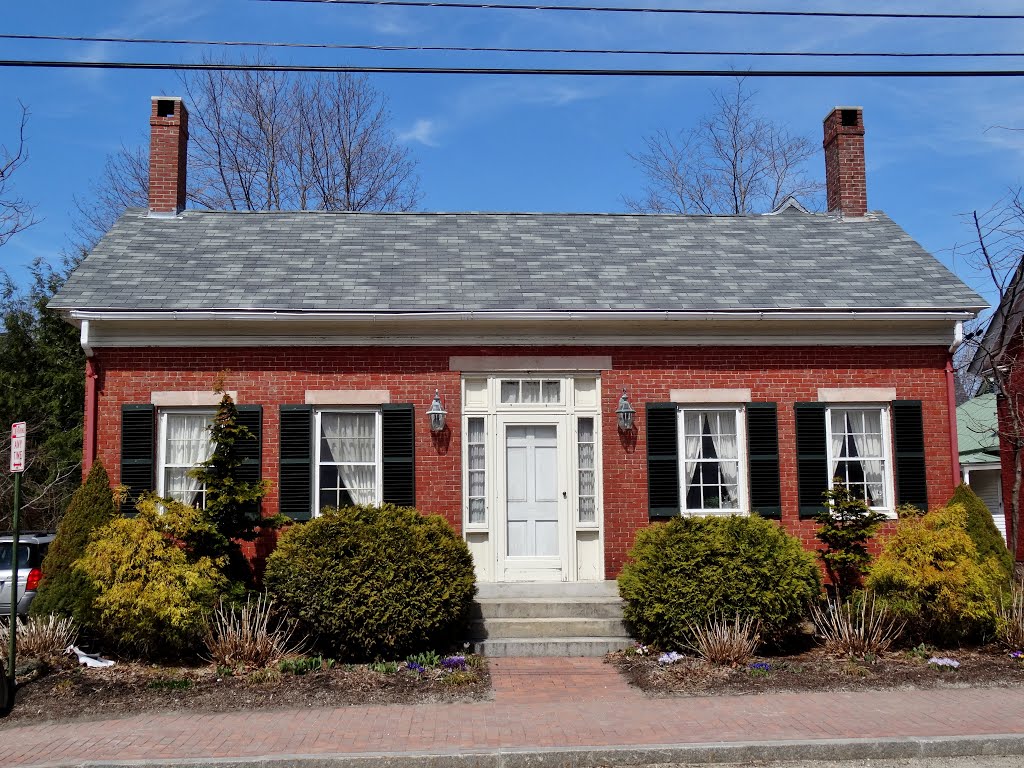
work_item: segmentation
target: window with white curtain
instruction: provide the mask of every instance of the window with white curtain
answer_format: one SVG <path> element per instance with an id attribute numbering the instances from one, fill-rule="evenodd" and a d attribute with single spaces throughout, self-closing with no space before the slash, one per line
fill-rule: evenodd
<path id="1" fill-rule="evenodd" d="M 577 453 L 578 495 L 579 503 L 578 522 L 582 524 L 592 524 L 596 522 L 595 431 L 595 421 L 593 417 L 579 417 L 577 421 Z"/>
<path id="2" fill-rule="evenodd" d="M 743 433 L 742 408 L 696 409 L 687 408 L 679 410 L 683 504 L 684 512 L 698 514 L 735 513 L 745 509 L 745 441 Z"/>
<path id="3" fill-rule="evenodd" d="M 548 380 L 504 379 L 500 383 L 500 403 L 505 404 L 562 404 L 561 380 Z"/>
<path id="4" fill-rule="evenodd" d="M 874 509 L 887 509 L 890 505 L 888 499 L 889 446 L 888 433 L 888 411 L 884 408 L 828 408 L 826 418 L 828 440 L 830 479 L 837 480 L 849 488 L 853 496 L 863 500 Z"/>
<path id="5" fill-rule="evenodd" d="M 486 440 L 485 421 L 484 417 L 469 417 L 467 421 L 467 479 L 468 523 L 474 525 L 481 525 L 486 523 L 486 479 L 485 446 Z"/>
<path id="6" fill-rule="evenodd" d="M 380 455 L 380 413 L 376 411 L 342 411 L 324 410 L 317 412 L 317 511 L 327 507 L 340 507 L 369 504 L 379 504 L 381 499 Z"/>
<path id="7" fill-rule="evenodd" d="M 159 453 L 160 467 L 158 474 L 158 495 L 175 499 L 189 505 L 201 508 L 205 507 L 206 487 L 188 474 L 191 470 L 209 458 L 214 448 L 209 429 L 214 415 L 214 411 L 161 411 L 160 416 L 160 449 Z"/>

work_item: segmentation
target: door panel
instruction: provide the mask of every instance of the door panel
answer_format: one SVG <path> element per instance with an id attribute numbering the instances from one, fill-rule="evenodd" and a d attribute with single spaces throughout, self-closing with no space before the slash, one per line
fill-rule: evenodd
<path id="1" fill-rule="evenodd" d="M 506 435 L 507 552 L 509 557 L 543 558 L 559 558 L 559 523 L 557 426 L 553 425 L 509 426 Z"/>

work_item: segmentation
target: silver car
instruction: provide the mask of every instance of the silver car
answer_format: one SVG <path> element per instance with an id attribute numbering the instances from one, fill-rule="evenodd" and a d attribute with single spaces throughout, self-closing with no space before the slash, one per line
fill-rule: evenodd
<path id="1" fill-rule="evenodd" d="M 41 566 L 48 548 L 54 537 L 54 533 L 36 532 L 23 532 L 19 535 L 18 558 L 18 582 L 16 591 L 17 611 L 19 615 L 27 615 L 29 607 L 35 596 L 42 575 Z M 12 538 L 11 534 L 0 534 L 0 615 L 9 616 L 12 595 L 15 591 L 11 582 Z"/>

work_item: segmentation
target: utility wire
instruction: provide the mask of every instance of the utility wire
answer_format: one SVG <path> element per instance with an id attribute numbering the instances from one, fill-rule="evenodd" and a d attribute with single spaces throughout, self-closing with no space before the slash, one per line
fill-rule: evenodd
<path id="1" fill-rule="evenodd" d="M 622 68 L 598 69 L 542 68 L 426 67 L 300 65 L 286 64 L 176 63 L 150 62 L 39 60 L 8 60 L 0 60 L 0 68 L 51 68 L 74 69 L 135 70 L 252 71 L 324 73 L 413 74 L 569 76 L 682 77 L 822 78 L 826 77 L 879 78 L 936 78 L 943 77 L 966 78 L 1007 78 L 1024 76 L 1024 70 L 761 70 L 711 69 L 695 70 L 673 69 L 630 69 Z"/>
<path id="2" fill-rule="evenodd" d="M 262 0 L 263 2 L 318 3 L 338 5 L 357 5 L 464 9 L 595 12 L 665 14 L 750 16 L 853 18 L 910 19 L 954 20 L 1024 20 L 1024 14 L 1003 14 L 912 12 L 828 11 L 805 11 L 693 8 L 550 5 L 470 2 L 434 2 L 430 0 Z"/>
<path id="3" fill-rule="evenodd" d="M 539 48 L 432 45 L 333 44 L 329 43 L 311 43 L 144 38 L 70 36 L 27 34 L 0 34 L 0 39 L 42 41 L 204 46 L 221 46 L 378 51 L 393 52 L 485 52 L 490 53 L 638 55 L 763 57 L 893 58 L 1001 58 L 1024 57 L 1024 52 L 815 52 L 701 50 L 613 49 L 583 48 Z"/>

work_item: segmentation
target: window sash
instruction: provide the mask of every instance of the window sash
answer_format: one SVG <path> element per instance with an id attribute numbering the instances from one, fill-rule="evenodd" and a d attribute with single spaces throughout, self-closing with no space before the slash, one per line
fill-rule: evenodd
<path id="1" fill-rule="evenodd" d="M 563 405 L 565 401 L 563 381 L 559 379 L 512 379 L 504 378 L 499 380 L 498 389 L 498 401 L 501 406 L 514 406 L 519 405 L 534 406 Z"/>
<path id="2" fill-rule="evenodd" d="M 582 526 L 597 526 L 597 487 L 598 483 L 596 462 L 597 444 L 597 420 L 591 416 L 582 416 L 577 418 L 576 438 L 577 446 L 577 523 Z"/>
<path id="3" fill-rule="evenodd" d="M 210 457 L 214 447 L 208 431 L 216 412 L 210 409 L 194 410 L 169 409 L 159 411 L 157 496 L 170 498 L 200 509 L 206 508 L 206 486 L 189 477 L 188 472 Z M 203 422 L 202 427 L 205 441 L 200 440 L 197 429 L 199 420 Z M 200 442 L 205 442 L 205 449 L 199 458 Z M 186 460 L 185 454 L 191 454 L 192 461 Z M 172 434 L 185 435 L 172 439 Z M 177 432 L 181 428 L 188 432 Z"/>
<path id="4" fill-rule="evenodd" d="M 466 522 L 468 526 L 485 526 L 487 522 L 487 496 L 488 492 L 486 442 L 487 438 L 486 419 L 482 417 L 468 417 L 466 421 L 466 455 L 465 459 L 466 473 Z"/>
<path id="5" fill-rule="evenodd" d="M 679 429 L 680 507 L 683 514 L 745 514 L 747 510 L 747 450 L 743 407 L 692 407 L 680 408 L 678 414 Z"/>
<path id="6" fill-rule="evenodd" d="M 373 409 L 331 409 L 315 410 L 315 471 L 314 516 L 319 515 L 324 507 L 341 507 L 357 504 L 380 505 L 382 497 L 382 456 L 381 411 Z M 368 418 L 354 420 L 354 432 L 345 433 L 344 421 L 335 416 L 363 416 Z M 368 425 L 372 434 L 360 433 L 360 429 L 365 430 Z M 331 428 L 332 434 L 325 433 L 325 428 Z"/>
<path id="7" fill-rule="evenodd" d="M 831 488 L 836 477 L 858 497 L 875 503 L 869 503 L 870 508 L 877 511 L 888 512 L 892 511 L 891 454 L 889 427 L 889 409 L 884 406 L 854 406 L 856 407 L 827 408 L 825 416 L 828 472 L 828 484 Z M 877 430 L 868 421 L 877 418 Z M 836 431 L 837 421 L 843 430 Z"/>

